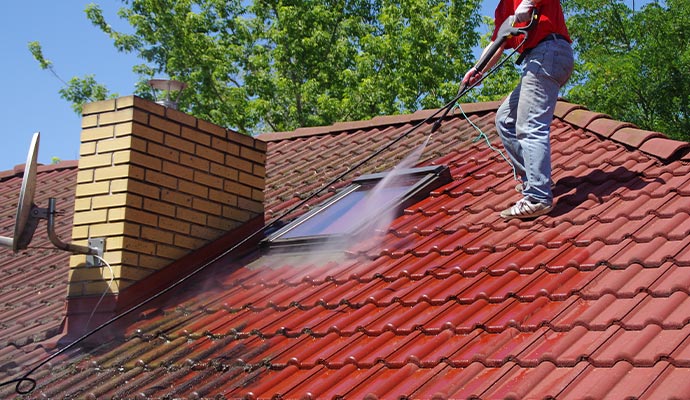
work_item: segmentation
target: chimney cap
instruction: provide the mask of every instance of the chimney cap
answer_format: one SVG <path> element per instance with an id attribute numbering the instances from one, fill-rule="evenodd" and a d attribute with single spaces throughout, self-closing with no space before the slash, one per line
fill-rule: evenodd
<path id="1" fill-rule="evenodd" d="M 156 103 L 160 104 L 166 107 L 177 109 L 177 102 L 182 92 L 187 86 L 187 84 L 183 82 L 175 80 L 157 79 L 152 79 L 148 81 L 148 85 L 154 90 L 154 96 L 158 97 L 155 91 L 163 91 L 165 94 L 165 98 L 157 100 Z M 170 97 L 172 92 L 177 92 L 177 95 L 174 100 Z"/>

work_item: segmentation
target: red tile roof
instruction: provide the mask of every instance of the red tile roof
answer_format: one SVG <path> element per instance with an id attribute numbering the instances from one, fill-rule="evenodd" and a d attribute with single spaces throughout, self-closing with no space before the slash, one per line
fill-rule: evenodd
<path id="1" fill-rule="evenodd" d="M 670 140 L 657 133 L 643 131 L 567 102 L 559 102 L 551 129 L 556 205 L 550 214 L 532 221 L 503 221 L 497 213 L 518 198 L 509 166 L 476 137 L 478 133 L 458 114 L 448 119 L 428 144 L 419 164 L 448 164 L 455 180 L 409 208 L 393 222 L 382 244 L 355 243 L 343 258 L 279 256 L 257 252 L 245 260 L 228 255 L 188 286 L 148 308 L 120 337 L 92 349 L 73 350 L 38 371 L 36 397 L 137 398 L 183 397 L 384 398 L 679 398 L 690 393 L 690 168 L 689 144 Z M 268 142 L 267 220 L 271 219 L 434 112 L 426 112 L 263 135 Z M 347 177 L 391 168 L 424 140 L 431 127 L 429 123 Z M 498 146 L 493 120 L 498 102 L 463 106 L 473 122 Z"/>
<path id="2" fill-rule="evenodd" d="M 0 325 L 0 379 L 13 375 L 22 367 L 40 360 L 53 350 L 54 340 L 60 332 L 65 314 L 65 303 L 67 291 L 69 254 L 54 248 L 47 238 L 45 220 L 39 224 L 30 247 L 15 254 L 11 249 L 0 248 Z M 37 170 L 37 183 L 34 201 L 37 206 L 46 208 L 49 197 L 55 198 L 57 210 L 63 214 L 56 217 L 55 230 L 59 238 L 69 242 L 71 237 L 77 169 L 77 162 L 72 161 L 46 166 L 39 166 Z M 14 223 L 24 167 L 20 165 L 9 171 L 0 172 L 0 236 L 13 236 Z"/>

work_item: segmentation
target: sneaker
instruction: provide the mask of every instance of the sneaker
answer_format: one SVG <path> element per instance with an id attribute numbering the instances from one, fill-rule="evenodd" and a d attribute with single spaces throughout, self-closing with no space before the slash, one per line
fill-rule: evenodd
<path id="1" fill-rule="evenodd" d="M 501 217 L 507 219 L 517 218 L 522 219 L 528 219 L 547 214 L 554 206 L 543 203 L 530 201 L 529 198 L 523 198 L 514 205 L 504 210 L 500 214 Z"/>

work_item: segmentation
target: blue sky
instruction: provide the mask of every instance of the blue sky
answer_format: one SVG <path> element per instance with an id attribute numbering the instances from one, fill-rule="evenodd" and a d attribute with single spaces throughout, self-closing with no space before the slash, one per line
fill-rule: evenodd
<path id="1" fill-rule="evenodd" d="M 118 53 L 107 36 L 88 21 L 83 10 L 87 4 L 94 2 L 101 5 L 107 21 L 120 30 L 128 26 L 120 23 L 116 13 L 122 3 L 118 1 L 48 0 L 25 0 L 21 1 L 8 1 L 3 4 L 4 16 L 0 29 L 0 50 L 3 60 L 0 64 L 0 111 L 2 115 L 1 134 L 3 143 L 0 147 L 0 171 L 11 169 L 16 165 L 24 163 L 33 132 L 41 131 L 38 162 L 48 165 L 54 156 L 66 161 L 78 159 L 79 150 L 81 118 L 71 108 L 68 102 L 60 98 L 58 91 L 64 85 L 48 71 L 40 68 L 27 48 L 30 41 L 39 41 L 42 45 L 45 58 L 53 62 L 54 70 L 66 81 L 74 76 L 95 75 L 96 80 L 104 84 L 112 91 L 124 96 L 133 93 L 136 76 L 132 71 L 132 66 L 139 63 L 135 56 Z"/>
<path id="2" fill-rule="evenodd" d="M 116 12 L 123 4 L 119 0 L 23 0 L 4 2 L 4 19 L 0 26 L 0 50 L 3 60 L 0 64 L 0 111 L 2 115 L 0 134 L 3 142 L 0 148 L 0 171 L 11 169 L 16 165 L 24 163 L 32 135 L 37 131 L 41 132 L 38 161 L 43 164 L 50 164 L 54 156 L 62 160 L 77 160 L 79 155 L 81 117 L 73 112 L 68 102 L 60 98 L 58 91 L 64 86 L 51 72 L 41 69 L 28 50 L 28 43 L 35 40 L 41 43 L 45 58 L 51 61 L 57 74 L 66 81 L 75 76 L 81 77 L 92 73 L 98 82 L 107 86 L 109 90 L 123 96 L 132 94 L 137 77 L 132 71 L 132 67 L 141 62 L 134 55 L 117 52 L 109 38 L 87 20 L 84 10 L 88 3 L 99 4 L 107 21 L 117 30 L 127 30 L 128 26 L 117 17 Z M 484 0 L 483 14 L 492 15 L 497 0 Z M 650 0 L 636 0 L 637 8 Z M 627 4 L 632 5 L 632 0 L 626 0 Z"/>

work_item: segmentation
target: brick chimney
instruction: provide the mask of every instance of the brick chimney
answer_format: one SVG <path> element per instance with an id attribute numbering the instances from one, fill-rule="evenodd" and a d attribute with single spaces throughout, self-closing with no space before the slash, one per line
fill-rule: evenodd
<path id="1" fill-rule="evenodd" d="M 74 243 L 86 245 L 89 238 L 105 238 L 104 258 L 111 266 L 113 273 L 106 266 L 88 266 L 86 256 L 76 255 L 70 257 L 68 308 L 74 313 L 91 311 L 86 301 L 81 308 L 78 299 L 118 293 L 232 230 L 263 214 L 266 143 L 135 96 L 86 104 L 83 110 L 82 131 L 72 239 Z"/>

